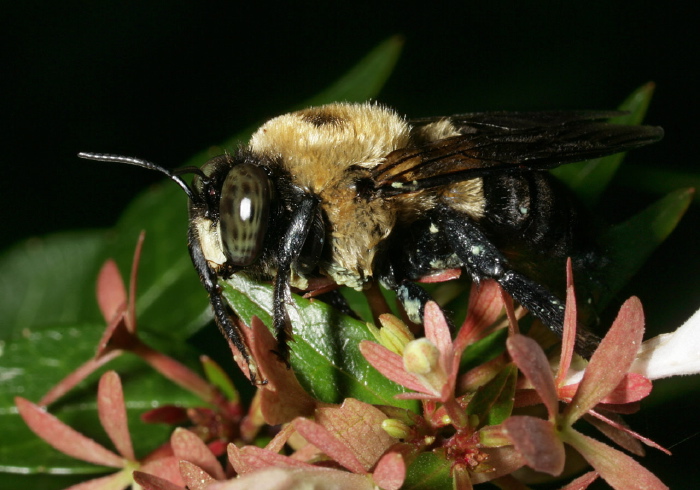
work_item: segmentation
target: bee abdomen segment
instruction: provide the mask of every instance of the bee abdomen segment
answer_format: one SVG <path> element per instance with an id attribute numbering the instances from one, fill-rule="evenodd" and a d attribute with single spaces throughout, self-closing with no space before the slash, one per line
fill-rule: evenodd
<path id="1" fill-rule="evenodd" d="M 247 266 L 251 264 L 257 259 L 261 252 L 267 228 L 271 196 L 273 195 L 271 182 L 264 170 L 259 167 L 248 164 L 240 164 L 230 170 L 223 184 L 219 209 L 220 219 L 221 238 L 226 256 L 235 266 Z"/>

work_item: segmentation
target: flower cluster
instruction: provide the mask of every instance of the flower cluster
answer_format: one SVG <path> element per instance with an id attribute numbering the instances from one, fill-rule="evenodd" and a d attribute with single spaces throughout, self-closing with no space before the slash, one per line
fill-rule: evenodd
<path id="1" fill-rule="evenodd" d="M 556 477 L 582 471 L 584 466 L 569 468 L 565 444 L 571 447 L 594 469 L 569 483 L 566 488 L 585 488 L 599 476 L 615 488 L 666 488 L 661 481 L 627 454 L 580 432 L 573 425 L 584 418 L 620 447 L 636 455 L 642 455 L 642 443 L 666 451 L 627 427 L 620 416 L 635 410 L 651 389 L 651 379 L 676 373 L 669 360 L 679 355 L 674 343 L 692 360 L 698 353 L 672 335 L 642 344 L 644 320 L 641 302 L 632 297 L 625 304 L 589 362 L 573 357 L 577 314 L 570 265 L 564 335 L 560 356 L 550 359 L 535 339 L 518 333 L 518 312 L 496 283 L 488 280 L 472 287 L 466 318 L 454 337 L 439 305 L 429 301 L 424 310 L 423 337 L 417 338 L 400 319 L 388 314 L 377 315 L 382 327 L 374 330 L 376 341 L 363 340 L 358 347 L 368 364 L 405 390 L 396 399 L 418 401 L 418 411 L 389 405 L 378 405 L 350 397 L 337 404 L 323 403 L 309 394 L 296 377 L 273 353 L 276 339 L 256 316 L 249 327 L 241 328 L 266 385 L 259 385 L 252 400 L 244 402 L 228 379 L 212 361 L 204 358 L 205 371 L 217 370 L 218 384 L 206 380 L 180 363 L 147 346 L 137 335 L 134 300 L 141 239 L 136 250 L 128 294 L 113 262 L 105 263 L 98 280 L 98 301 L 108 326 L 95 358 L 60 383 L 36 405 L 22 398 L 15 399 L 20 415 L 35 433 L 61 452 L 90 463 L 119 469 L 113 474 L 80 484 L 76 488 L 125 488 L 135 483 L 147 489 L 209 489 L 292 488 L 302 484 L 325 488 L 399 489 L 409 480 L 439 487 L 446 481 L 458 489 L 489 481 L 508 486 L 529 476 L 524 467 Z M 101 375 L 96 401 L 99 420 L 117 452 L 108 449 L 74 430 L 39 406 L 50 404 L 99 367 L 125 351 L 137 354 L 163 375 L 201 398 L 203 407 L 187 409 L 168 405 L 146 412 L 144 421 L 177 424 L 168 442 L 145 457 L 137 457 L 131 444 L 121 380 L 114 370 Z M 474 363 L 473 352 L 487 340 L 505 339 L 489 358 Z M 697 320 L 675 334 L 697 338 Z M 685 372 L 698 370 L 690 361 L 681 363 Z"/>

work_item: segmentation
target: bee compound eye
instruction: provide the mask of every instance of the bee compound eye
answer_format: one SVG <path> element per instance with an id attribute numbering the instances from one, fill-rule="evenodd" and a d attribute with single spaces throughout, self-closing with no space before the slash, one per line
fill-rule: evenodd
<path id="1" fill-rule="evenodd" d="M 222 186 L 219 210 L 221 235 L 224 251 L 228 259 L 236 266 L 247 266 L 254 262 L 261 252 L 267 228 L 269 211 L 272 197 L 272 184 L 266 173 L 260 168 L 250 164 L 240 164 L 230 170 Z"/>

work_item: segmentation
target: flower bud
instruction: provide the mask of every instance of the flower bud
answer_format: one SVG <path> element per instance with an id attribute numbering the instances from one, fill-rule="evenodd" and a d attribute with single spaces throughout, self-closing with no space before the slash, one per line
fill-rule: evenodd
<path id="1" fill-rule="evenodd" d="M 414 336 L 406 325 L 398 318 L 392 315 L 384 314 L 378 317 L 382 327 L 378 332 L 377 336 L 379 343 L 391 351 L 399 355 L 403 355 L 404 348 L 410 341 L 414 340 Z"/>
<path id="2" fill-rule="evenodd" d="M 436 395 L 440 395 L 447 381 L 447 376 L 443 367 L 440 362 L 440 350 L 431 342 L 425 338 L 421 338 L 408 343 L 404 349 L 403 358 L 404 367 L 405 371 L 413 374 L 421 380 L 422 384 Z"/>
<path id="3" fill-rule="evenodd" d="M 412 438 L 413 431 L 408 425 L 401 421 L 397 419 L 388 418 L 384 420 L 381 425 L 382 429 L 388 434 L 392 437 L 402 440 L 406 440 Z"/>

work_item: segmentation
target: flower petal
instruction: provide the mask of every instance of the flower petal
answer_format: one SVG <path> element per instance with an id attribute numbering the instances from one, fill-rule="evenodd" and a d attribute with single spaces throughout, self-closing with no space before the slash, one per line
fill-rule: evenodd
<path id="1" fill-rule="evenodd" d="M 611 404 L 624 404 L 639 401 L 649 395 L 652 389 L 652 384 L 650 380 L 641 375 L 633 373 L 628 373 L 623 378 L 616 388 L 602 399 L 600 403 Z"/>
<path id="2" fill-rule="evenodd" d="M 141 471 L 134 471 L 133 476 L 135 482 L 142 486 L 144 490 L 185 490 L 184 487 L 175 484 L 167 480 L 148 473 L 145 473 Z"/>
<path id="3" fill-rule="evenodd" d="M 134 334 L 136 333 L 136 314 L 135 309 L 138 269 L 143 245 L 145 238 L 145 231 L 142 230 L 139 235 L 135 249 L 131 267 L 126 319 L 127 329 Z"/>
<path id="4" fill-rule="evenodd" d="M 461 277 L 462 271 L 461 269 L 449 269 L 440 272 L 420 277 L 417 281 L 421 283 L 438 283 L 450 281 Z"/>
<path id="5" fill-rule="evenodd" d="M 233 443 L 229 443 L 227 447 L 227 453 L 230 464 L 238 475 L 242 475 L 249 472 L 253 469 L 244 458 L 241 449 Z"/>
<path id="6" fill-rule="evenodd" d="M 127 423 L 127 416 L 122 387 L 118 374 L 114 371 L 108 371 L 100 378 L 97 398 L 98 414 L 102 425 L 108 435 L 119 453 L 125 458 L 130 461 L 136 461 Z"/>
<path id="7" fill-rule="evenodd" d="M 398 442 L 382 429 L 381 423 L 388 418 L 383 412 L 371 405 L 352 398 L 347 398 L 340 407 L 320 408 L 316 410 L 315 417 L 316 422 L 321 425 L 348 448 L 362 464 L 366 471 L 374 467 L 381 456 L 393 445 Z M 321 446 L 315 444 L 319 449 L 324 450 Z"/>
<path id="8" fill-rule="evenodd" d="M 482 483 L 496 479 L 514 472 L 525 464 L 523 457 L 513 446 L 505 446 L 503 447 L 488 448 L 488 447 L 481 448 L 481 452 L 485 453 L 488 457 L 487 462 L 493 469 L 493 471 L 489 471 L 477 473 L 472 473 L 470 476 L 473 484 Z"/>
<path id="9" fill-rule="evenodd" d="M 180 472 L 178 459 L 173 456 L 168 456 L 166 457 L 156 457 L 141 466 L 141 471 L 163 479 L 173 484 L 184 486 L 184 481 Z M 153 455 L 153 452 L 149 457 L 150 459 Z"/>
<path id="10" fill-rule="evenodd" d="M 207 402 L 212 402 L 214 397 L 214 389 L 208 382 L 191 369 L 175 359 L 164 354 L 154 349 L 139 340 L 132 348 L 132 352 L 140 357 L 150 365 L 157 371 L 173 382 L 198 396 L 203 400 Z"/>
<path id="11" fill-rule="evenodd" d="M 370 478 L 364 475 L 358 475 L 342 471 L 318 468 L 307 470 L 284 468 L 267 468 L 233 480 L 212 483 L 207 490 L 295 490 L 304 488 L 350 490 L 373 490 L 375 487 Z"/>
<path id="12" fill-rule="evenodd" d="M 278 453 L 282 450 L 284 446 L 292 435 L 296 432 L 291 424 L 287 424 L 281 428 L 273 438 L 269 441 L 265 447 L 266 450 L 272 451 Z"/>
<path id="13" fill-rule="evenodd" d="M 643 447 L 640 441 L 631 434 L 634 434 L 617 414 L 609 414 L 603 415 L 596 410 L 592 410 L 582 418 L 618 445 L 636 456 L 644 456 L 645 452 Z"/>
<path id="14" fill-rule="evenodd" d="M 122 490 L 130 486 L 132 482 L 132 476 L 126 469 L 121 471 L 104 477 L 89 480 L 66 488 L 65 490 Z"/>
<path id="15" fill-rule="evenodd" d="M 668 488 L 653 474 L 629 456 L 603 443 L 579 433 L 571 428 L 562 432 L 565 442 L 574 447 L 613 488 L 629 490 L 659 490 Z"/>
<path id="16" fill-rule="evenodd" d="M 466 347 L 470 343 L 478 340 L 483 330 L 495 322 L 503 309 L 503 302 L 500 293 L 500 287 L 496 281 L 490 280 L 485 280 L 479 284 L 473 283 L 469 299 L 468 314 L 455 339 L 455 351 L 460 354 Z"/>
<path id="17" fill-rule="evenodd" d="M 632 297 L 623 304 L 616 319 L 608 332 L 593 355 L 577 391 L 564 413 L 564 423 L 571 425 L 579 418 L 598 403 L 618 386 L 629 369 L 641 344 L 644 328 L 644 316 L 641 303 L 638 298 Z"/>
<path id="18" fill-rule="evenodd" d="M 691 318 L 673 333 L 660 335 L 644 342 L 631 370 L 632 372 L 639 373 L 652 380 L 677 375 L 696 374 L 700 372 L 700 309 Z"/>
<path id="19" fill-rule="evenodd" d="M 432 393 L 432 390 L 427 390 L 416 376 L 405 371 L 402 357 L 390 351 L 384 347 L 376 343 L 369 341 L 361 341 L 359 347 L 361 352 L 367 361 L 385 377 L 409 389 L 423 393 Z"/>
<path id="20" fill-rule="evenodd" d="M 611 413 L 606 416 L 596 410 L 591 410 L 587 416 L 585 416 L 587 421 L 593 425 L 615 442 L 621 446 L 634 454 L 643 455 L 644 451 L 640 446 L 637 451 L 635 444 L 622 439 L 624 438 L 632 438 L 632 440 L 638 441 L 665 453 L 671 455 L 670 451 L 652 440 L 638 433 L 631 430 L 617 414 Z M 618 434 L 613 434 L 614 430 Z"/>
<path id="21" fill-rule="evenodd" d="M 537 471 L 544 472 L 554 476 L 560 475 L 564 468 L 565 458 L 564 446 L 555 433 L 554 426 L 551 422 L 533 417 L 527 416 L 512 416 L 502 423 L 506 435 L 513 443 L 518 452 L 524 457 L 528 466 Z"/>
<path id="22" fill-rule="evenodd" d="M 119 315 L 125 313 L 127 305 L 127 294 L 125 286 L 115 261 L 109 258 L 103 265 L 98 275 L 96 292 L 98 304 L 103 317 L 108 324 Z"/>
<path id="23" fill-rule="evenodd" d="M 280 361 L 278 357 L 269 353 L 278 348 L 275 338 L 259 318 L 252 317 L 250 329 L 243 326 L 253 358 L 257 360 L 260 374 L 263 379 L 267 379 L 268 383 L 262 387 L 260 409 L 265 421 L 271 425 L 277 425 L 288 422 L 299 416 L 312 415 L 317 403 L 301 386 L 295 375 L 293 370 L 287 368 L 284 363 Z"/>
<path id="24" fill-rule="evenodd" d="M 195 434 L 186 429 L 176 428 L 171 437 L 171 445 L 177 459 L 184 460 L 197 466 L 210 475 L 215 479 L 221 480 L 225 478 L 225 474 L 218 460 L 204 442 Z"/>
<path id="25" fill-rule="evenodd" d="M 550 420 L 554 419 L 558 413 L 558 401 L 556 389 L 550 367 L 546 356 L 537 342 L 520 334 L 517 334 L 507 339 L 506 344 L 509 352 L 513 360 L 523 373 L 530 381 L 547 408 Z"/>
<path id="26" fill-rule="evenodd" d="M 273 466 L 289 468 L 312 469 L 317 469 L 318 467 L 297 459 L 254 446 L 245 446 L 242 448 L 232 448 L 233 444 L 229 444 L 228 449 L 229 457 L 234 467 L 239 474 L 243 474 L 267 467 Z M 243 472 L 238 471 L 238 468 L 245 468 Z"/>
<path id="27" fill-rule="evenodd" d="M 555 385 L 560 388 L 564 383 L 570 367 L 575 345 L 577 325 L 577 307 L 573 282 L 573 274 L 571 260 L 570 257 L 567 261 L 567 280 L 566 303 L 560 362 L 559 368 L 555 380 Z"/>
<path id="28" fill-rule="evenodd" d="M 125 462 L 123 458 L 112 452 L 68 426 L 55 417 L 36 405 L 23 398 L 15 397 L 15 403 L 21 416 L 32 431 L 56 449 L 74 458 L 100 465 L 119 468 L 124 466 Z"/>
<path id="29" fill-rule="evenodd" d="M 379 487 L 386 490 L 397 490 L 401 488 L 406 476 L 406 463 L 402 454 L 395 452 L 389 452 L 380 459 L 373 473 L 373 478 Z"/>
<path id="30" fill-rule="evenodd" d="M 346 446 L 328 430 L 320 424 L 304 418 L 299 418 L 294 421 L 294 425 L 299 434 L 310 443 L 317 447 L 332 459 L 351 471 L 355 473 L 365 473 L 366 469 L 356 456 L 351 449 Z"/>
<path id="31" fill-rule="evenodd" d="M 582 475 L 560 489 L 561 490 L 584 490 L 588 488 L 598 477 L 598 473 L 594 471 L 590 471 Z"/>
<path id="32" fill-rule="evenodd" d="M 150 424 L 157 424 L 178 425 L 186 423 L 188 420 L 187 410 L 183 407 L 172 405 L 164 405 L 141 414 L 140 418 L 142 422 Z"/>
<path id="33" fill-rule="evenodd" d="M 181 474 L 188 490 L 205 490 L 209 484 L 216 481 L 210 474 L 198 466 L 186 460 L 182 460 L 179 464 Z"/>
<path id="34" fill-rule="evenodd" d="M 443 313 L 435 301 L 430 301 L 426 303 L 424 311 L 424 323 L 425 337 L 433 343 L 438 349 L 441 355 L 441 359 L 446 357 L 451 360 L 453 345 L 450 330 Z M 444 365 L 445 370 L 449 371 L 449 366 Z"/>
<path id="35" fill-rule="evenodd" d="M 49 405 L 61 397 L 99 368 L 120 355 L 120 351 L 116 350 L 110 352 L 103 356 L 99 356 L 89 360 L 70 373 L 46 393 L 38 403 L 38 405 L 43 406 Z"/>

